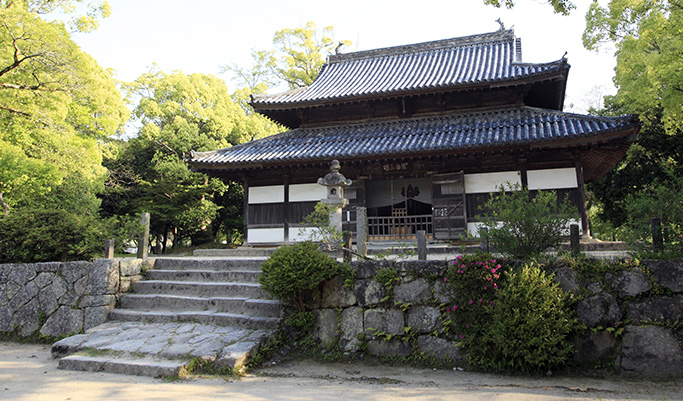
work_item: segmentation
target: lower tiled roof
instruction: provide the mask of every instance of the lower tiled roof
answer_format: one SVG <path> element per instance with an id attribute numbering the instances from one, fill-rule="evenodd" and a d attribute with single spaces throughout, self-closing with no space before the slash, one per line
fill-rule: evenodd
<path id="1" fill-rule="evenodd" d="M 632 131 L 640 125 L 634 116 L 614 117 L 600 117 L 566 113 L 550 110 L 523 107 L 523 108 L 404 120 L 296 129 L 255 141 L 211 152 L 193 152 L 190 162 L 196 169 L 246 169 L 271 165 L 316 162 L 328 162 L 333 159 L 347 160 L 370 159 L 381 159 L 397 156 L 410 156 L 492 150 L 498 148 L 516 146 L 562 146 L 562 142 L 573 143 L 584 140 L 588 143 L 600 142 L 600 137 L 614 133 Z"/>

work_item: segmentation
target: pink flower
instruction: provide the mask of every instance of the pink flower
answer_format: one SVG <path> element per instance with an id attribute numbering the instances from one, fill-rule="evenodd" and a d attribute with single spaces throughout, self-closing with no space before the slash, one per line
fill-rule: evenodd
<path id="1" fill-rule="evenodd" d="M 487 290 L 487 286 L 482 287 L 485 289 L 483 290 Z"/>
<path id="2" fill-rule="evenodd" d="M 445 276 L 444 278 L 444 282 L 447 282 L 447 278 Z"/>
<path id="3" fill-rule="evenodd" d="M 501 265 L 499 264 L 498 263 L 497 268 L 501 268 Z"/>
<path id="4" fill-rule="evenodd" d="M 483 299 L 481 297 L 479 300 L 479 303 L 482 303 Z"/>
<path id="5" fill-rule="evenodd" d="M 462 339 L 464 338 L 464 335 L 459 335 L 459 338 Z"/>
<path id="6" fill-rule="evenodd" d="M 466 328 L 470 328 L 469 324 L 466 324 L 465 326 Z"/>
<path id="7" fill-rule="evenodd" d="M 474 301 L 471 299 L 469 300 L 469 304 L 473 304 Z"/>
<path id="8" fill-rule="evenodd" d="M 491 300 L 490 305 L 493 306 L 494 304 L 493 300 L 492 302 Z"/>
<path id="9" fill-rule="evenodd" d="M 458 305 L 454 305 L 452 310 L 455 311 L 457 309 L 458 309 L 459 306 Z"/>

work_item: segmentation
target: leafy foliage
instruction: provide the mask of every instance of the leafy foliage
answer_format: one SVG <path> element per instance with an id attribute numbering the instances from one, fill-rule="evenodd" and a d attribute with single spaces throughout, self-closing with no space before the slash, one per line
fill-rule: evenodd
<path id="1" fill-rule="evenodd" d="M 632 242 L 639 241 L 651 241 L 651 231 L 650 222 L 652 218 L 660 218 L 663 237 L 665 243 L 681 246 L 683 242 L 683 180 L 679 179 L 677 185 L 673 187 L 655 184 L 634 194 L 629 194 L 625 200 L 625 207 L 628 212 L 628 217 L 626 225 L 627 238 Z"/>
<path id="2" fill-rule="evenodd" d="M 74 213 L 61 209 L 28 209 L 24 208 L 0 218 L 0 263 L 19 262 L 31 262 L 81 260 L 102 255 L 105 240 L 113 238 L 120 249 L 126 240 L 139 233 L 139 223 L 114 218 L 99 220 L 96 215 L 89 213 Z"/>
<path id="3" fill-rule="evenodd" d="M 468 360 L 474 367 L 488 371 L 510 371 L 524 373 L 541 373 L 562 368 L 571 362 L 574 351 L 570 337 L 580 326 L 571 306 L 571 296 L 565 293 L 553 279 L 536 266 L 526 266 L 520 269 L 506 272 L 505 283 L 496 297 L 495 302 L 488 315 L 489 320 L 481 331 L 480 336 L 468 344 Z"/>
<path id="4" fill-rule="evenodd" d="M 571 1 L 567 0 L 548 0 L 548 2 L 553 8 L 555 12 L 560 14 L 567 15 L 576 7 Z M 504 5 L 505 7 L 510 8 L 514 7 L 515 3 L 514 0 L 484 0 L 484 3 L 487 4 L 492 5 L 498 8 Z"/>
<path id="5" fill-rule="evenodd" d="M 317 242 L 321 242 L 329 251 L 338 249 L 343 237 L 342 233 L 338 231 L 336 227 L 330 224 L 330 215 L 336 208 L 318 201 L 313 212 L 305 217 L 302 223 L 303 224 L 308 227 L 313 227 L 312 231 L 306 231 L 305 228 L 300 229 L 300 235 L 304 235 L 308 232 L 310 241 Z"/>
<path id="6" fill-rule="evenodd" d="M 502 253 L 516 258 L 523 259 L 538 257 L 549 248 L 558 246 L 561 241 L 562 232 L 567 229 L 567 224 L 577 213 L 566 198 L 559 203 L 556 193 L 552 191 L 539 191 L 533 195 L 525 188 L 507 183 L 501 186 L 499 192 L 490 198 L 483 208 L 489 213 L 483 217 L 479 217 L 483 224 L 482 226 L 488 230 L 488 234 L 495 249 Z"/>
<path id="7" fill-rule="evenodd" d="M 264 290 L 299 311 L 305 311 L 305 296 L 318 287 L 325 281 L 338 274 L 344 274 L 348 273 L 344 267 L 319 249 L 318 245 L 309 241 L 279 247 L 261 266 L 262 273 L 259 277 L 259 282 Z"/>

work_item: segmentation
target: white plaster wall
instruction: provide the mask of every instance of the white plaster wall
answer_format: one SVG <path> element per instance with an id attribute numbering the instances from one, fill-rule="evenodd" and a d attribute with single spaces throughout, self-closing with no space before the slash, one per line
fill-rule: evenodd
<path id="1" fill-rule="evenodd" d="M 300 242 L 308 240 L 312 238 L 312 235 L 319 229 L 312 227 L 290 227 L 289 232 L 289 238 L 290 242 Z"/>
<path id="2" fill-rule="evenodd" d="M 280 203 L 284 202 L 284 185 L 277 185 L 273 186 L 249 187 L 248 202 L 250 204 Z"/>
<path id="3" fill-rule="evenodd" d="M 327 197 L 327 189 L 325 186 L 315 183 L 310 184 L 294 184 L 289 186 L 289 201 L 292 202 L 316 201 L 320 201 Z"/>
<path id="4" fill-rule="evenodd" d="M 249 228 L 248 231 L 248 244 L 267 243 L 279 243 L 284 242 L 284 228 Z"/>
<path id="5" fill-rule="evenodd" d="M 466 193 L 486 193 L 497 192 L 502 184 L 509 182 L 512 184 L 519 184 L 521 187 L 521 182 L 520 173 L 517 171 L 509 171 L 505 172 L 484 173 L 472 174 L 465 174 L 465 189 Z"/>
<path id="6" fill-rule="evenodd" d="M 528 182 L 528 188 L 531 190 L 537 190 L 573 188 L 578 188 L 576 172 L 575 168 L 562 168 L 560 169 L 531 170 L 527 172 Z"/>

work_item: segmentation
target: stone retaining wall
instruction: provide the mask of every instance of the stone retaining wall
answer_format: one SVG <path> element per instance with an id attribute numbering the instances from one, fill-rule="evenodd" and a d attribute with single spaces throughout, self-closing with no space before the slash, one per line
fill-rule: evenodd
<path id="1" fill-rule="evenodd" d="M 62 337 L 72 333 L 78 333 L 103 323 L 106 319 L 108 313 L 115 305 L 119 294 L 128 290 L 132 281 L 142 278 L 143 261 L 139 259 L 100 259 L 90 262 L 55 262 L 0 265 L 0 333 L 15 332 L 24 338 L 36 334 L 52 337 Z"/>
<path id="2" fill-rule="evenodd" d="M 435 261 L 377 262 L 362 261 L 351 263 L 357 274 L 354 289 L 346 287 L 340 278 L 332 279 L 323 286 L 320 296 L 310 301 L 309 305 L 316 317 L 313 337 L 322 342 L 339 342 L 345 352 L 363 351 L 376 356 L 408 356 L 416 352 L 452 363 L 454 367 L 463 366 L 463 353 L 442 329 L 442 323 L 447 316 L 442 314 L 442 304 L 449 301 L 442 293 L 441 285 L 448 263 Z M 577 316 L 587 327 L 585 333 L 575 339 L 575 362 L 585 368 L 599 368 L 612 367 L 619 373 L 653 377 L 683 376 L 682 328 L 673 323 L 683 321 L 683 261 L 645 261 L 640 266 L 590 282 L 583 282 L 569 267 L 556 270 L 556 279 L 565 290 L 575 292 L 582 299 L 577 305 Z M 379 268 L 394 266 L 400 276 L 400 283 L 393 288 L 393 296 L 388 298 L 384 286 L 374 279 Z"/>

